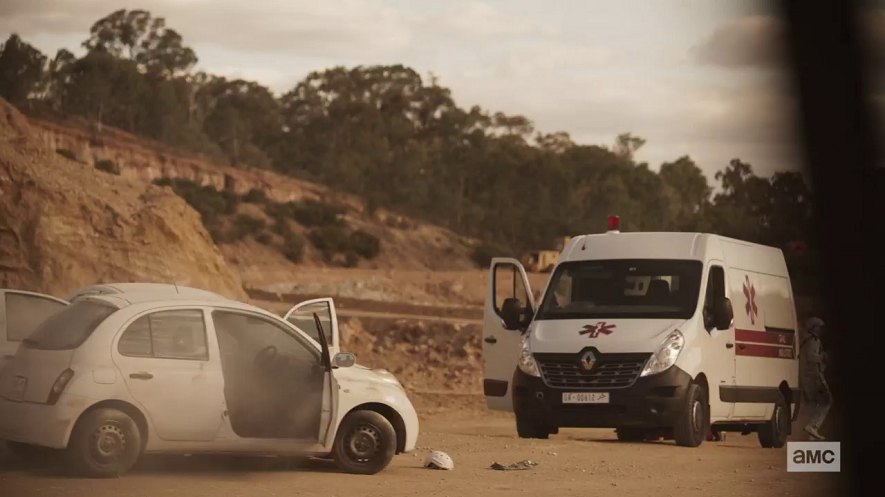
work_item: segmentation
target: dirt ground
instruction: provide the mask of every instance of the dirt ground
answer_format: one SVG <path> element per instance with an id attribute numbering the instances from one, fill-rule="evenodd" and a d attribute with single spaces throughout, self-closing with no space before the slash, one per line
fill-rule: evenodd
<path id="1" fill-rule="evenodd" d="M 681 497 L 706 496 L 809 496 L 838 494 L 834 474 L 786 473 L 786 449 L 762 449 L 753 435 L 729 434 L 724 442 L 708 442 L 696 449 L 677 447 L 671 442 L 617 443 L 612 430 L 566 429 L 546 440 L 518 440 L 510 414 L 485 411 L 480 395 L 414 395 L 414 400 L 423 416 L 417 452 L 397 456 L 386 470 L 374 476 L 342 475 L 330 461 L 310 460 L 300 463 L 272 458 L 146 456 L 131 473 L 118 479 L 102 480 L 71 478 L 49 463 L 24 464 L 8 455 L 0 456 L 0 495 L 11 497 L 47 496 L 88 497 L 146 496 L 229 497 L 282 496 L 359 496 L 540 495 L 581 495 L 612 493 L 623 496 L 677 495 Z M 445 450 L 455 461 L 454 472 L 421 469 L 424 455 L 431 449 Z M 508 464 L 526 459 L 538 462 L 538 466 L 526 471 L 496 471 L 488 468 L 494 462 Z"/>

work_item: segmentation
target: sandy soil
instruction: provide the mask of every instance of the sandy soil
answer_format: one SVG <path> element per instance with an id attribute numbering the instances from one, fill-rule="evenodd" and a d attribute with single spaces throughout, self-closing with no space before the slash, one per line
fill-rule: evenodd
<path id="1" fill-rule="evenodd" d="M 729 434 L 725 442 L 707 443 L 696 449 L 677 447 L 671 442 L 617 443 L 611 430 L 565 429 L 548 440 L 523 440 L 516 437 L 511 416 L 483 410 L 479 396 L 414 396 L 422 414 L 422 429 L 417 452 L 397 456 L 386 470 L 375 476 L 342 475 L 330 461 L 312 460 L 297 464 L 287 460 L 220 457 L 146 456 L 131 473 L 119 479 L 95 480 L 66 477 L 58 468 L 47 464 L 24 464 L 8 457 L 0 463 L 0 494 L 11 497 L 44 496 L 94 497 L 141 496 L 245 496 L 393 496 L 504 495 L 567 495 L 614 494 L 626 496 L 675 495 L 681 497 L 706 496 L 805 496 L 838 494 L 834 474 L 786 473 L 786 449 L 760 449 L 754 435 Z M 422 457 L 431 449 L 445 450 L 455 460 L 455 471 L 434 471 L 421 468 Z M 508 464 L 527 459 L 540 463 L 532 470 L 503 472 L 488 469 L 493 462 Z"/>

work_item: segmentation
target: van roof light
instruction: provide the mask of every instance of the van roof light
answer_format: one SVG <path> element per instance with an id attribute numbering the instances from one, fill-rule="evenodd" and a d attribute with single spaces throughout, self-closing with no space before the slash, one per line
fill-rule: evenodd
<path id="1" fill-rule="evenodd" d="M 612 232 L 616 233 L 620 232 L 620 219 L 618 215 L 610 215 L 608 218 L 608 232 Z"/>

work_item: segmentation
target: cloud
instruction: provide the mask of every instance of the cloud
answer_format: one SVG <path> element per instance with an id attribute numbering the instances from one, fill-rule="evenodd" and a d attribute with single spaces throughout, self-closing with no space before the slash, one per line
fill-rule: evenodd
<path id="1" fill-rule="evenodd" d="M 752 15 L 729 20 L 717 27 L 713 33 L 699 45 L 693 47 L 692 52 L 697 62 L 702 64 L 733 68 L 768 68 L 777 67 L 783 64 L 786 45 L 784 25 L 778 18 L 768 15 Z"/>
<path id="2" fill-rule="evenodd" d="M 429 27 L 444 35 L 476 40 L 499 39 L 503 37 L 513 37 L 531 35 L 554 36 L 558 33 L 556 29 L 525 19 L 512 16 L 483 2 L 471 2 L 464 5 L 457 4 L 451 8 L 440 14 L 429 16 L 426 21 Z"/>

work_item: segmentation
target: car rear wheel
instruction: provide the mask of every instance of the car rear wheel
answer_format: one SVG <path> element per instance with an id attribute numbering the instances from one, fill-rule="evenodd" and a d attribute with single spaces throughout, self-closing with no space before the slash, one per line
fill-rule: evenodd
<path id="1" fill-rule="evenodd" d="M 142 439 L 140 431 L 134 420 L 124 412 L 109 408 L 100 408 L 85 413 L 77 423 L 73 431 L 67 450 L 68 461 L 75 472 L 86 476 L 103 478 L 119 476 L 127 472 L 138 461 L 142 448 Z"/>
<path id="2" fill-rule="evenodd" d="M 365 410 L 361 410 L 350 413 L 346 416 L 339 427 L 334 444 L 332 455 L 337 465 L 346 472 L 358 474 L 375 474 L 382 470 L 390 463 L 396 450 L 397 440 L 394 428 L 386 418 L 377 412 Z"/>
<path id="3" fill-rule="evenodd" d="M 771 420 L 759 427 L 757 435 L 761 446 L 765 448 L 780 448 L 784 446 L 786 442 L 790 427 L 790 414 L 785 401 L 781 398 L 775 405 Z"/>

